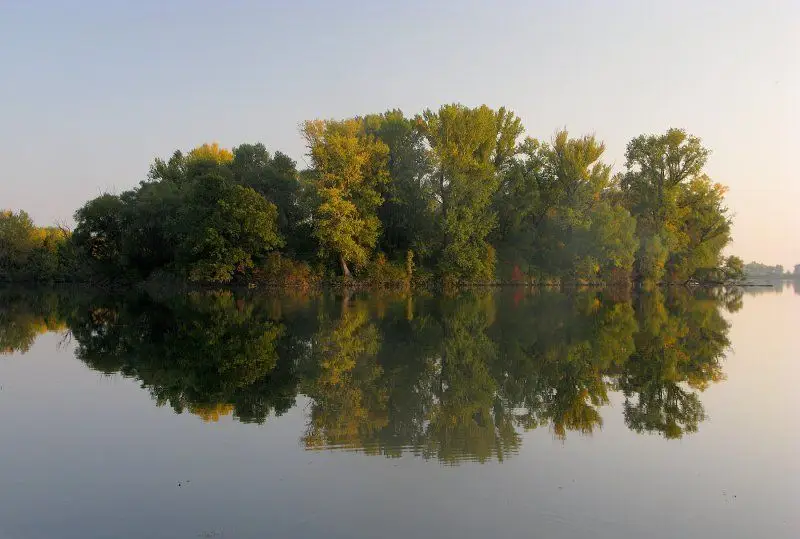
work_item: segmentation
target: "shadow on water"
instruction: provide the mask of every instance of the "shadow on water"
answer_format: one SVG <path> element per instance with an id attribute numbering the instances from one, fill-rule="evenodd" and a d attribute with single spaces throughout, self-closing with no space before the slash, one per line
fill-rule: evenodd
<path id="1" fill-rule="evenodd" d="M 562 441 L 572 434 L 590 435 L 603 425 L 602 411 L 612 391 L 621 394 L 625 422 L 631 430 L 675 439 L 696 431 L 705 418 L 701 391 L 724 378 L 722 363 L 728 344 L 729 325 L 721 313 L 741 308 L 741 291 L 709 290 L 692 294 L 681 287 L 636 293 L 614 290 L 582 290 L 512 289 L 464 292 L 448 296 L 385 294 L 262 295 L 228 291 L 199 292 L 156 298 L 147 295 L 105 296 L 64 290 L 6 290 L 0 293 L 0 352 L 26 352 L 42 332 L 59 331 L 70 341 L 77 358 L 95 371 L 135 378 L 158 404 L 214 422 L 227 415 L 242 423 L 262 423 L 293 408 L 300 394 L 308 398 L 306 426 L 300 438 L 307 449 L 341 449 L 396 457 L 408 452 L 444 462 L 503 460 L 519 450 L 523 430 L 547 428 Z"/>

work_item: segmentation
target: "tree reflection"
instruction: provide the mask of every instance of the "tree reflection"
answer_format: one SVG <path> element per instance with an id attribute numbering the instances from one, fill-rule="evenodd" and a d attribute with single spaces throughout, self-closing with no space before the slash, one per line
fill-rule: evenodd
<path id="1" fill-rule="evenodd" d="M 699 396 L 706 387 L 723 379 L 722 360 L 728 345 L 728 325 L 720 311 L 741 308 L 741 292 L 722 289 L 690 292 L 675 288 L 631 293 L 617 290 L 576 290 L 565 292 L 543 289 L 468 291 L 454 295 L 362 294 L 276 296 L 224 291 L 206 291 L 155 297 L 147 295 L 92 297 L 69 294 L 5 294 L 0 311 L 0 350 L 25 352 L 41 331 L 70 329 L 77 357 L 95 370 L 135 378 L 159 404 L 191 413 L 210 423 L 229 416 L 239 421 L 260 423 L 293 407 L 300 392 L 309 399 L 302 442 L 308 449 L 345 448 L 394 457 L 409 452 L 445 462 L 501 460 L 519 451 L 522 430 L 546 428 L 560 441 L 573 434 L 591 435 L 603 426 L 603 410 L 613 391 L 621 394 L 625 422 L 633 431 L 677 438 L 696 431 L 706 415 Z"/>
<path id="2" fill-rule="evenodd" d="M 61 332 L 66 331 L 67 327 L 59 307 L 60 303 L 58 294 L 53 291 L 45 290 L 34 291 L 11 289 L 0 290 L 0 354 L 27 353 L 39 335 L 52 331 Z"/>
<path id="3" fill-rule="evenodd" d="M 105 373 L 119 373 L 140 380 L 159 405 L 167 404 L 179 413 L 185 410 L 195 413 L 205 420 L 213 420 L 230 413 L 244 422 L 263 422 L 271 411 L 284 412 L 295 403 L 296 386 L 291 366 L 279 365 L 277 347 L 285 332 L 283 325 L 270 319 L 262 304 L 238 300 L 229 291 L 176 296 L 163 301 L 154 301 L 145 297 L 110 299 L 104 304 L 94 303 L 78 310 L 69 324 L 77 344 L 76 356 L 92 368 Z"/>
<path id="4" fill-rule="evenodd" d="M 619 385 L 625 397 L 624 412 L 626 422 L 630 428 L 638 432 L 658 432 L 668 438 L 680 438 L 684 433 L 696 431 L 705 414 L 697 392 L 723 378 L 721 361 L 729 344 L 727 334 L 729 326 L 719 312 L 717 301 L 711 298 L 697 298 L 669 290 L 666 299 L 661 290 L 657 289 L 637 297 L 637 314 L 639 329 L 635 337 L 635 349 L 619 378 Z"/>
<path id="5" fill-rule="evenodd" d="M 502 311 L 504 315 L 496 326 L 496 340 L 500 343 L 502 355 L 497 367 L 496 378 L 503 380 L 503 394 L 509 406 L 518 410 L 517 423 L 527 429 L 549 425 L 555 436 L 564 440 L 569 430 L 589 434 L 603 425 L 599 407 L 608 402 L 608 386 L 605 376 L 625 361 L 633 351 L 633 334 L 636 327 L 630 303 L 616 301 L 598 292 L 585 291 L 568 295 L 542 289 L 529 295 Z"/>
<path id="6" fill-rule="evenodd" d="M 491 368 L 497 357 L 497 346 L 487 333 L 495 317 L 494 297 L 490 294 L 470 292 L 455 298 L 445 298 L 440 301 L 438 319 L 441 326 L 442 338 L 436 365 L 434 382 L 431 386 L 432 404 L 426 418 L 424 455 L 435 455 L 444 461 L 451 462 L 467 458 L 474 458 L 482 462 L 492 457 L 502 460 L 505 456 L 518 450 L 520 440 L 513 423 L 511 415 L 503 404 L 498 389 L 498 381 L 492 376 Z"/>
<path id="7" fill-rule="evenodd" d="M 367 305 L 361 301 L 352 302 L 346 300 L 341 302 L 341 312 L 338 317 L 324 311 L 320 313 L 320 327 L 311 340 L 312 365 L 301 386 L 303 392 L 312 399 L 312 403 L 307 431 L 303 439 L 308 448 L 338 446 L 351 448 L 366 447 L 366 441 L 387 424 L 386 392 L 382 385 L 382 370 L 374 358 L 380 346 L 379 335 L 375 325 L 371 323 Z"/>

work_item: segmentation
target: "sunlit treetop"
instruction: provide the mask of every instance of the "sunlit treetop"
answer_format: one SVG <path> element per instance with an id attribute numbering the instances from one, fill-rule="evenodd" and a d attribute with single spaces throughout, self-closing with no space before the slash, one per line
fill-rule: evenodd
<path id="1" fill-rule="evenodd" d="M 232 151 L 225 148 L 221 148 L 217 142 L 210 143 L 212 144 L 206 143 L 191 150 L 188 155 L 188 159 L 191 161 L 198 160 L 209 161 L 213 161 L 219 164 L 223 164 L 231 162 L 234 158 Z"/>

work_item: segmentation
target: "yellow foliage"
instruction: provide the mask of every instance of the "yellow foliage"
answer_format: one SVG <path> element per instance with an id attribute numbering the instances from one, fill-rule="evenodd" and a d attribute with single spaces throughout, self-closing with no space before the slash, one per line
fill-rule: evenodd
<path id="1" fill-rule="evenodd" d="M 223 164 L 231 162 L 233 159 L 233 154 L 229 149 L 221 148 L 217 142 L 214 142 L 210 144 L 206 143 L 191 150 L 188 155 L 189 160 L 194 160 L 213 161 L 219 164 Z"/>
<path id="2" fill-rule="evenodd" d="M 234 409 L 234 406 L 230 404 L 216 403 L 218 404 L 195 404 L 189 406 L 189 411 L 193 414 L 199 417 L 206 423 L 213 422 L 218 422 L 221 417 L 231 415 Z"/>

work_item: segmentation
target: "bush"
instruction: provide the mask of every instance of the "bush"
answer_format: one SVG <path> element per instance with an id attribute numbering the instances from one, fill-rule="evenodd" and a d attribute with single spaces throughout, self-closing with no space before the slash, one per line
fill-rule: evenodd
<path id="1" fill-rule="evenodd" d="M 379 253 L 364 269 L 363 274 L 363 280 L 368 284 L 381 287 L 406 287 L 410 286 L 409 265 L 409 259 L 407 258 L 402 265 L 389 262 L 383 253 Z M 413 257 L 410 266 L 413 272 Z"/>
<path id="2" fill-rule="evenodd" d="M 267 257 L 263 264 L 253 269 L 253 282 L 276 286 L 282 286 L 306 289 L 318 285 L 320 281 L 320 276 L 312 270 L 310 266 L 306 263 L 283 257 L 279 252 L 272 252 Z"/>

